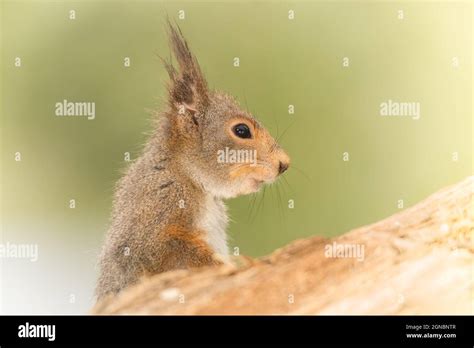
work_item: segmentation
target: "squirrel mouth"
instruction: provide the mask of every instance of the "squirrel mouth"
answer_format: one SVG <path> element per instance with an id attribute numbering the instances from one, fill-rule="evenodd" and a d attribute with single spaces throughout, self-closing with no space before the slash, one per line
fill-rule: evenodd
<path id="1" fill-rule="evenodd" d="M 259 189 L 264 183 L 264 181 L 263 180 L 253 179 L 252 178 L 253 187 L 254 185 L 255 189 Z"/>

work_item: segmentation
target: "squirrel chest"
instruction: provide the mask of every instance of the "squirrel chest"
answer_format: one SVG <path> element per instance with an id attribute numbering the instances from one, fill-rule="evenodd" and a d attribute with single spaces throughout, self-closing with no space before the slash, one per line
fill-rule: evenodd
<path id="1" fill-rule="evenodd" d="M 206 196 L 197 223 L 200 230 L 204 231 L 205 235 L 205 240 L 213 250 L 217 254 L 225 259 L 228 255 L 227 236 L 226 232 L 228 221 L 227 210 L 225 204 L 220 199 L 210 196 Z"/>

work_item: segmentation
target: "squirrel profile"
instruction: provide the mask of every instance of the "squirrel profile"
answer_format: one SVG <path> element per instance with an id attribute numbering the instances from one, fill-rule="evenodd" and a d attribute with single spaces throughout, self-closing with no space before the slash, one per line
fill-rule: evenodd
<path id="1" fill-rule="evenodd" d="M 223 200 L 258 191 L 263 184 L 272 182 L 289 167 L 289 157 L 268 132 L 250 113 L 240 108 L 236 101 L 229 95 L 209 88 L 196 59 L 183 36 L 181 30 L 168 22 L 170 45 L 178 64 L 175 68 L 171 62 L 164 61 L 170 80 L 167 88 L 169 93 L 167 109 L 159 117 L 140 157 L 132 163 L 116 187 L 111 223 L 99 260 L 100 271 L 96 294 L 99 299 L 109 293 L 117 293 L 143 276 L 172 270 L 219 264 L 226 261 L 228 256 L 226 236 L 227 214 Z M 229 149 L 242 152 L 251 151 L 257 155 L 254 161 L 236 161 L 236 156 L 227 161 L 218 160 L 218 153 Z"/>

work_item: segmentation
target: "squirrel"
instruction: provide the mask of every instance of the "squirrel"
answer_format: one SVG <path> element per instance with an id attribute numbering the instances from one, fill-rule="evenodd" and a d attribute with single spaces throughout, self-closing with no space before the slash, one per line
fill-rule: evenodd
<path id="1" fill-rule="evenodd" d="M 274 182 L 278 176 L 289 168 L 290 158 L 264 127 L 253 115 L 242 109 L 231 95 L 209 88 L 196 58 L 191 51 L 178 25 L 168 22 L 168 33 L 171 49 L 178 63 L 176 67 L 171 61 L 162 59 L 170 79 L 167 85 L 168 95 L 167 107 L 159 116 L 141 155 L 128 168 L 125 174 L 116 184 L 110 225 L 99 259 L 99 277 L 96 290 L 97 300 L 109 294 L 116 294 L 126 287 L 135 283 L 142 277 L 176 269 L 185 269 L 229 262 L 226 232 L 228 218 L 224 200 L 238 196 L 258 192 L 262 185 Z M 235 161 L 245 156 L 227 156 L 227 161 L 218 160 L 218 152 L 229 149 L 243 153 L 251 151 L 257 155 L 254 161 Z"/>

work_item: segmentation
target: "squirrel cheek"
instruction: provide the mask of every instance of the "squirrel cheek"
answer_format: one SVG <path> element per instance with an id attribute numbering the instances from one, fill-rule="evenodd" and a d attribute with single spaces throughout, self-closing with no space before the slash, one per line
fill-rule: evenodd
<path id="1" fill-rule="evenodd" d="M 254 170 L 255 169 L 248 166 L 244 166 L 230 172 L 230 178 L 233 179 L 241 179 L 247 176 L 253 172 Z"/>
<path id="2" fill-rule="evenodd" d="M 253 178 L 259 181 L 264 181 L 271 175 L 266 167 L 252 166 L 245 166 L 236 170 L 235 172 L 231 173 L 231 177 L 236 179 L 240 179 Z"/>

